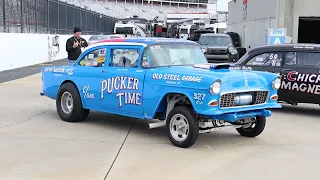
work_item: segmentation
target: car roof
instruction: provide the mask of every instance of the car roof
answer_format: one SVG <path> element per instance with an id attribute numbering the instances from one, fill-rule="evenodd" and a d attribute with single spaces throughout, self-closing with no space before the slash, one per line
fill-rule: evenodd
<path id="1" fill-rule="evenodd" d="M 149 45 L 161 43 L 181 43 L 194 44 L 198 44 L 192 41 L 180 39 L 170 38 L 155 38 L 149 37 L 147 38 L 122 38 L 112 39 L 102 40 L 96 43 L 105 43 L 112 44 L 112 42 L 116 42 L 133 43 L 139 43 L 147 45 Z"/>
<path id="2" fill-rule="evenodd" d="M 299 43 L 295 43 L 293 44 L 282 44 L 266 45 L 260 46 L 250 49 L 249 53 L 253 53 L 261 51 L 278 50 L 295 51 L 300 50 L 298 51 L 309 50 L 316 50 L 320 51 L 320 46 L 319 44 L 315 44 Z"/>
<path id="3" fill-rule="evenodd" d="M 189 40 L 180 39 L 172 38 L 160 38 L 152 37 L 149 37 L 145 38 L 124 38 L 108 39 L 99 41 L 85 48 L 84 51 L 91 48 L 103 45 L 129 45 L 127 44 L 136 45 L 141 45 L 146 46 L 155 44 L 168 43 L 177 43 L 190 44 L 199 46 L 197 43 Z"/>
<path id="4" fill-rule="evenodd" d="M 222 36 L 231 37 L 227 34 L 221 33 L 206 33 L 201 35 L 202 36 Z"/>

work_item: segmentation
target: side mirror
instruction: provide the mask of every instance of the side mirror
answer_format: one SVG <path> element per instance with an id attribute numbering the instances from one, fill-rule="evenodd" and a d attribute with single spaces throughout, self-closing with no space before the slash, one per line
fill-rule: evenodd
<path id="1" fill-rule="evenodd" d="M 240 47 L 238 47 L 236 48 L 239 54 L 239 58 L 243 56 L 247 51 L 246 48 Z"/>

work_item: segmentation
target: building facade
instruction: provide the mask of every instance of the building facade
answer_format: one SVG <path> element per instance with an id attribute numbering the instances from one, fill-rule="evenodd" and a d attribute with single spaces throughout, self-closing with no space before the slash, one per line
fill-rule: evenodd
<path id="1" fill-rule="evenodd" d="M 242 46 L 248 48 L 267 44 L 268 37 L 267 35 L 268 29 L 282 28 L 286 28 L 287 43 L 320 43 L 320 36 L 317 35 L 320 29 L 320 11 L 318 10 L 320 7 L 320 0 L 231 0 L 228 4 L 228 21 L 227 32 L 235 32 L 239 34 L 242 42 Z"/>

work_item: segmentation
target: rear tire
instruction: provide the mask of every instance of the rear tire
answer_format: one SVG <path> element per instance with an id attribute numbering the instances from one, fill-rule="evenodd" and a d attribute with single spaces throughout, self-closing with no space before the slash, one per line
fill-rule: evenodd
<path id="1" fill-rule="evenodd" d="M 59 117 L 64 121 L 69 122 L 78 122 L 82 121 L 86 119 L 88 115 L 90 110 L 89 109 L 85 109 L 83 108 L 81 99 L 78 91 L 76 87 L 71 83 L 66 83 L 60 86 L 56 100 L 56 106 Z"/>
<path id="2" fill-rule="evenodd" d="M 261 134 L 263 131 L 265 127 L 266 121 L 266 117 L 258 116 L 257 118 L 256 116 L 256 121 L 253 123 L 252 123 L 250 127 L 243 128 L 242 126 L 242 128 L 238 128 L 236 129 L 240 135 L 247 137 L 255 137 Z M 254 127 L 251 126 L 255 125 L 254 126 Z"/>
<path id="3" fill-rule="evenodd" d="M 178 147 L 185 148 L 191 147 L 196 141 L 198 137 L 199 133 L 199 125 L 195 115 L 192 109 L 185 106 L 178 106 L 173 109 L 169 114 L 166 122 L 167 134 L 169 139 L 173 145 Z"/>

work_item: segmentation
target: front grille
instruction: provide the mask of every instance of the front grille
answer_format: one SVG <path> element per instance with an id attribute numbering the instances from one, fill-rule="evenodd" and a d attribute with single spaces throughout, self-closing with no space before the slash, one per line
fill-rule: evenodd
<path id="1" fill-rule="evenodd" d="M 249 92 L 233 93 L 229 93 L 223 94 L 220 98 L 220 102 L 219 104 L 220 108 L 237 107 L 252 105 L 262 104 L 266 102 L 268 97 L 268 91 L 253 91 Z M 252 100 L 250 104 L 240 105 L 236 105 L 235 103 L 235 99 L 236 95 L 246 94 L 250 93 L 252 96 Z"/>
<path id="2" fill-rule="evenodd" d="M 227 54 L 227 50 L 208 50 L 207 53 L 209 55 L 223 55 Z"/>

